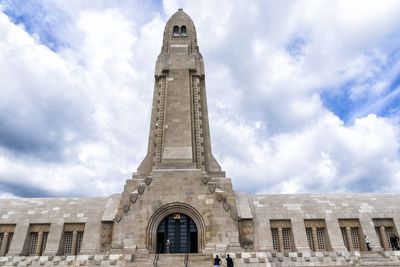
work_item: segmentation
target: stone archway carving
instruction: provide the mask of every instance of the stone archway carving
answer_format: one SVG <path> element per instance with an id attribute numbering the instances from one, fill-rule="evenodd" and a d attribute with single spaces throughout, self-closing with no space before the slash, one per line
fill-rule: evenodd
<path id="1" fill-rule="evenodd" d="M 190 217 L 196 225 L 198 232 L 198 249 L 200 253 L 205 247 L 205 236 L 206 226 L 203 218 L 198 210 L 188 204 L 180 202 L 174 202 L 162 206 L 158 209 L 154 213 L 149 220 L 146 232 L 147 248 L 151 253 L 155 253 L 156 249 L 157 235 L 157 229 L 160 223 L 169 215 L 175 213 L 181 213 L 186 215 Z"/>

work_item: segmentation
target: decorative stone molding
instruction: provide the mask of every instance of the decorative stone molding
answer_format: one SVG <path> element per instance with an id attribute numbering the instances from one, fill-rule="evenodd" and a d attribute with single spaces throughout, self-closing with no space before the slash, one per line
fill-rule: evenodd
<path id="1" fill-rule="evenodd" d="M 50 224 L 31 224 L 30 227 L 30 232 L 49 232 L 50 226 Z"/>
<path id="2" fill-rule="evenodd" d="M 128 202 L 128 204 L 123 205 L 123 210 L 126 214 L 129 210 L 130 208 L 130 202 Z"/>
<path id="3" fill-rule="evenodd" d="M 360 227 L 360 224 L 358 219 L 339 219 L 339 226 L 342 227 Z"/>
<path id="4" fill-rule="evenodd" d="M 237 211 L 231 208 L 230 211 L 231 218 L 235 221 L 238 219 L 238 215 Z"/>
<path id="5" fill-rule="evenodd" d="M 129 193 L 130 200 L 132 204 L 135 204 L 138 198 L 138 190 L 136 190 Z"/>
<path id="6" fill-rule="evenodd" d="M 204 166 L 203 146 L 202 133 L 201 107 L 200 100 L 200 77 L 198 76 L 193 76 L 192 78 L 193 100 L 194 122 L 195 149 L 196 163 L 196 167 L 199 168 L 203 168 Z"/>
<path id="7" fill-rule="evenodd" d="M 113 222 L 102 222 L 101 236 L 100 241 L 100 251 L 103 252 L 107 252 L 111 249 L 112 239 L 113 226 Z"/>
<path id="8" fill-rule="evenodd" d="M 205 237 L 206 225 L 204 220 L 202 216 L 198 210 L 188 204 L 181 202 L 172 202 L 174 203 L 169 203 L 162 206 L 152 215 L 149 221 L 146 229 L 146 233 L 147 249 L 152 253 L 156 251 L 156 243 L 157 229 L 160 223 L 168 216 L 174 213 L 181 213 L 186 215 L 190 217 L 196 225 L 198 232 L 199 239 L 198 240 L 198 247 L 200 252 L 205 246 Z"/>
<path id="9" fill-rule="evenodd" d="M 83 232 L 85 227 L 85 224 L 83 223 L 65 223 L 64 226 L 64 232 L 72 232 L 76 231 L 79 232 Z"/>
<path id="10" fill-rule="evenodd" d="M 152 181 L 152 177 L 151 176 L 147 176 L 145 179 L 145 181 L 146 185 L 150 185 Z"/>
<path id="11" fill-rule="evenodd" d="M 386 228 L 393 227 L 394 227 L 394 223 L 392 218 L 376 218 L 378 219 L 373 219 L 374 227 L 380 227 L 382 226 Z"/>
<path id="12" fill-rule="evenodd" d="M 271 220 L 270 223 L 270 227 L 273 228 L 291 228 L 291 224 L 290 220 Z"/>
<path id="13" fill-rule="evenodd" d="M 218 188 L 216 188 L 215 191 L 216 195 L 216 199 L 219 201 L 223 201 L 226 202 L 226 192 L 225 192 L 222 190 Z"/>
<path id="14" fill-rule="evenodd" d="M 254 224 L 252 219 L 243 219 L 239 220 L 239 241 L 242 248 L 243 248 L 247 251 L 252 250 L 254 247 Z"/>
<path id="15" fill-rule="evenodd" d="M 224 203 L 223 201 L 223 207 L 225 211 L 229 211 L 230 207 L 230 204 L 225 201 Z"/>
<path id="16" fill-rule="evenodd" d="M 138 186 L 138 190 L 139 194 L 143 194 L 145 190 L 146 186 L 146 184 L 144 183 L 140 183 Z"/>
<path id="17" fill-rule="evenodd" d="M 157 108 L 157 112 L 155 122 L 154 138 L 155 150 L 153 160 L 153 165 L 157 167 L 161 162 L 162 148 L 162 144 L 164 132 L 164 124 L 165 104 L 166 82 L 166 78 L 165 76 L 161 76 L 158 80 L 158 93 Z"/>
<path id="18" fill-rule="evenodd" d="M 324 219 L 310 219 L 308 220 L 304 220 L 305 228 L 310 228 L 314 227 L 319 228 L 326 228 L 325 221 Z"/>
<path id="19" fill-rule="evenodd" d="M 203 184 L 205 184 L 206 185 L 211 179 L 212 178 L 207 175 L 203 175 L 201 179 L 202 179 Z"/>
<path id="20" fill-rule="evenodd" d="M 216 189 L 216 183 L 214 182 L 208 182 L 208 188 L 211 193 L 214 193 Z"/>
<path id="21" fill-rule="evenodd" d="M 16 225 L 14 224 L 0 224 L 0 233 L 4 233 L 6 232 L 13 233 L 15 229 Z"/>

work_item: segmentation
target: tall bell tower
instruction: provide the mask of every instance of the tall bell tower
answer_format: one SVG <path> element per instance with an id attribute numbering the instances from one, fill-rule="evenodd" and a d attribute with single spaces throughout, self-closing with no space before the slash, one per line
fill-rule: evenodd
<path id="1" fill-rule="evenodd" d="M 147 155 L 132 178 L 127 180 L 113 224 L 113 233 L 112 250 L 128 253 L 144 253 L 167 252 L 166 241 L 171 242 L 170 253 L 207 253 L 240 250 L 236 201 L 232 186 L 231 179 L 227 178 L 212 154 L 207 109 L 203 58 L 199 51 L 195 26 L 191 18 L 180 8 L 168 21 L 165 27 L 161 52 L 156 63 L 153 102 Z"/>
<path id="2" fill-rule="evenodd" d="M 199 51 L 196 31 L 193 20 L 180 8 L 169 20 L 165 27 L 161 52 L 157 59 L 155 71 L 155 83 L 150 130 L 147 155 L 137 170 L 141 174 L 149 174 L 155 169 L 170 169 L 197 168 L 209 174 L 216 174 L 221 175 L 221 168 L 213 156 L 211 150 L 204 75 L 204 67 L 203 58 Z"/>

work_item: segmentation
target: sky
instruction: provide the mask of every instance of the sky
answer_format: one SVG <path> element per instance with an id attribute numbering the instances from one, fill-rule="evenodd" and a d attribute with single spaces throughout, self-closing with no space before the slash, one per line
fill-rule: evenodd
<path id="1" fill-rule="evenodd" d="M 234 190 L 260 194 L 275 193 L 400 192 L 400 15 L 400 0 L 348 0 L 326 1 L 219 0 L 188 1 L 182 0 L 74 0 L 0 0 L 0 198 L 25 197 L 103 196 L 122 191 L 126 180 L 130 178 L 146 154 L 154 83 L 155 62 L 161 48 L 164 27 L 169 17 L 181 7 L 190 15 L 196 26 L 200 51 L 204 57 L 211 137 L 213 153 L 228 177 L 232 179 Z"/>

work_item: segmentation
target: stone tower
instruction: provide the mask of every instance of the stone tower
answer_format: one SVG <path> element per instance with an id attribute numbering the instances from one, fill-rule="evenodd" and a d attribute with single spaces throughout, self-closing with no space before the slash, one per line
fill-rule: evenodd
<path id="1" fill-rule="evenodd" d="M 212 155 L 208 119 L 205 87 L 203 58 L 199 51 L 194 23 L 183 10 L 179 9 L 168 21 L 165 27 L 161 52 L 156 62 L 154 91 L 151 121 L 147 155 L 132 178 L 127 181 L 114 222 L 114 228 L 112 249 L 136 253 L 153 253 L 157 251 L 166 252 L 166 243 L 169 239 L 171 252 L 207 252 L 236 250 L 240 249 L 238 231 L 236 202 L 230 178 L 226 178 L 218 163 Z"/>

